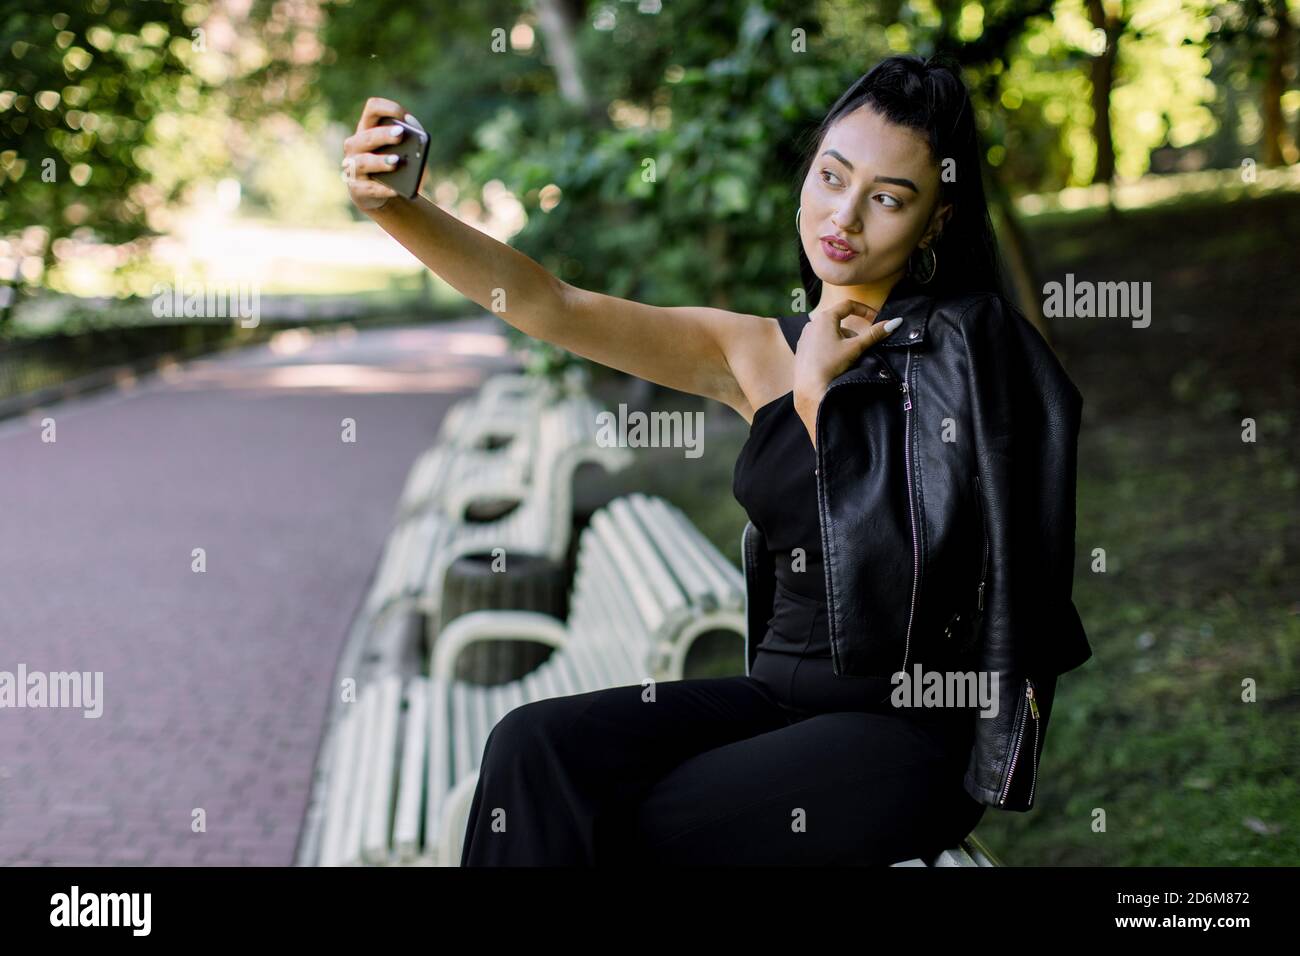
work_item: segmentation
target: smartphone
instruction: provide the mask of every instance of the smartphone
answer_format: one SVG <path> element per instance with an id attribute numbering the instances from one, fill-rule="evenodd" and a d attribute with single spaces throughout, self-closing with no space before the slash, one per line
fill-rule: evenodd
<path id="1" fill-rule="evenodd" d="M 387 118 L 384 122 L 400 126 L 404 132 L 401 140 L 375 148 L 373 152 L 377 154 L 393 153 L 400 157 L 397 166 L 391 172 L 371 173 L 370 178 L 383 184 L 409 199 L 417 197 L 427 157 L 429 135 L 423 130 L 395 118 Z"/>

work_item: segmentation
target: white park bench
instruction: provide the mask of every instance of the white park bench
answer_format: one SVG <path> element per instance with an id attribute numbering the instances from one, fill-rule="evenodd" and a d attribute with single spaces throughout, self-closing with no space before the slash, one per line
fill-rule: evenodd
<path id="1" fill-rule="evenodd" d="M 465 493 L 482 483 L 519 485 L 527 482 L 536 448 L 536 437 L 541 414 L 546 406 L 585 394 L 579 377 L 571 374 L 564 383 L 525 373 L 502 373 L 487 378 L 474 393 L 454 403 L 444 417 L 436 442 L 415 461 L 400 496 L 397 511 L 399 519 L 432 506 L 454 514 L 463 505 Z M 461 500 L 447 500 L 460 492 Z"/>
<path id="2" fill-rule="evenodd" d="M 552 402 L 566 395 L 584 394 L 590 376 L 582 366 L 574 366 L 566 371 L 561 379 L 524 372 L 499 373 L 486 378 L 472 394 L 454 402 L 443 417 L 435 444 L 461 448 L 490 449 L 527 431 L 530 418 L 541 404 Z"/>
<path id="3" fill-rule="evenodd" d="M 681 679 L 689 648 L 706 632 L 744 631 L 742 578 L 677 508 L 661 499 L 636 494 L 615 500 L 595 514 L 581 537 L 569 622 L 530 612 L 475 611 L 453 620 L 439 637 L 427 675 L 404 679 L 392 674 L 367 687 L 335 728 L 326 775 L 326 802 L 317 865 L 458 865 L 480 761 L 488 734 L 505 713 L 526 702 L 608 687 L 638 685 L 648 677 L 658 680 Z M 550 657 L 524 678 L 494 687 L 453 680 L 456 656 L 478 640 L 536 640 L 555 647 Z M 991 854 L 972 836 L 927 862 L 917 859 L 894 865 L 970 866 L 993 865 Z"/>
<path id="4" fill-rule="evenodd" d="M 511 419 L 515 409 L 532 401 L 554 388 L 547 379 L 521 372 L 507 372 L 490 376 L 483 381 L 473 393 L 454 402 L 444 415 L 437 437 L 437 443 L 470 447 L 491 431 L 491 427 L 499 422 L 508 433 L 513 433 Z"/>
<path id="5" fill-rule="evenodd" d="M 739 574 L 674 505 L 636 493 L 613 501 L 595 513 L 581 536 L 568 622 L 534 612 L 474 611 L 454 619 L 438 637 L 427 675 L 406 679 L 391 674 L 364 688 L 334 729 L 319 865 L 404 863 L 456 865 L 483 749 L 490 730 L 506 712 L 525 702 L 610 687 L 681 678 L 690 647 L 705 632 L 742 632 L 744 595 Z M 453 680 L 456 657 L 477 641 L 532 639 L 557 649 L 524 678 L 494 687 Z"/>
<path id="6" fill-rule="evenodd" d="M 574 475 L 581 466 L 593 463 L 614 474 L 630 464 L 634 455 L 628 447 L 600 444 L 596 441 L 598 404 L 587 395 L 572 395 L 541 410 L 536 428 L 535 451 L 528 482 L 518 483 L 507 477 L 496 483 L 480 483 L 464 501 L 464 505 L 480 496 L 490 499 L 514 498 L 519 505 L 495 520 L 470 521 L 431 506 L 401 519 L 390 535 L 365 604 L 364 615 L 374 617 L 395 602 L 409 603 L 436 621 L 440 611 L 447 572 L 454 562 L 467 555 L 490 555 L 502 548 L 508 573 L 510 555 L 536 555 L 560 562 L 567 556 L 572 528 Z"/>
<path id="7" fill-rule="evenodd" d="M 530 476 L 541 409 L 520 409 L 519 420 L 531 426 L 498 450 L 462 447 L 454 444 L 436 444 L 421 454 L 412 467 L 400 497 L 397 512 L 398 521 L 430 508 L 452 515 L 461 515 L 470 501 L 487 496 L 487 489 L 519 489 L 526 485 Z"/>

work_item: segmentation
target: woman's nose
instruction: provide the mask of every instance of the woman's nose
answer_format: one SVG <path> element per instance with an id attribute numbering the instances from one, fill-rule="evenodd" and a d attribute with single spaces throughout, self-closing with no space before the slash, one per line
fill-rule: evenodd
<path id="1" fill-rule="evenodd" d="M 831 221 L 835 228 L 847 233 L 853 233 L 858 232 L 858 209 L 851 202 L 847 208 L 841 208 L 831 213 Z"/>
<path id="2" fill-rule="evenodd" d="M 856 214 L 852 212 L 845 213 L 842 212 L 831 215 L 831 221 L 836 228 L 846 233 L 853 233 L 857 231 L 858 225 Z"/>

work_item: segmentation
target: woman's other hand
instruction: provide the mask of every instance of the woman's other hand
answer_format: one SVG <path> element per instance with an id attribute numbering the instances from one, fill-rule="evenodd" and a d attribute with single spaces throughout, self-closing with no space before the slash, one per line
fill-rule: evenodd
<path id="1" fill-rule="evenodd" d="M 831 381 L 855 364 L 863 353 L 891 333 L 902 321 L 898 318 L 882 323 L 873 322 L 878 310 L 856 300 L 844 300 L 828 308 L 811 314 L 800 335 L 795 355 L 794 404 L 815 446 L 816 442 L 815 427 L 817 409 Z"/>
<path id="2" fill-rule="evenodd" d="M 370 178 L 368 174 L 389 171 L 395 168 L 398 157 L 394 154 L 376 154 L 374 149 L 399 142 L 403 132 L 401 127 L 384 121 L 389 118 L 405 119 L 409 114 L 397 101 L 372 96 L 366 102 L 354 134 L 345 140 L 342 164 L 351 200 L 363 212 L 371 212 L 381 208 L 398 193 L 388 186 Z"/>

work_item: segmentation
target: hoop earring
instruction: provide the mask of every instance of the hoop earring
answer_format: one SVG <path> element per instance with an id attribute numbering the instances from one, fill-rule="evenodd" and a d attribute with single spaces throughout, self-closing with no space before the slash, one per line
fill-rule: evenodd
<path id="1" fill-rule="evenodd" d="M 801 206 L 797 208 L 795 220 L 796 220 L 796 229 L 797 233 L 801 233 L 800 218 L 802 208 Z"/>
<path id="2" fill-rule="evenodd" d="M 924 251 L 928 251 L 930 255 L 930 265 L 928 270 L 924 274 L 924 278 L 920 277 L 912 267 L 912 261 L 910 255 L 908 260 L 909 266 L 909 272 L 917 283 L 921 285 L 927 284 L 932 281 L 937 270 L 937 254 L 932 245 L 927 247 Z"/>

